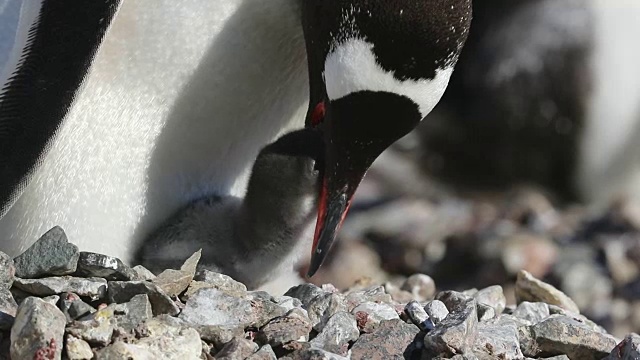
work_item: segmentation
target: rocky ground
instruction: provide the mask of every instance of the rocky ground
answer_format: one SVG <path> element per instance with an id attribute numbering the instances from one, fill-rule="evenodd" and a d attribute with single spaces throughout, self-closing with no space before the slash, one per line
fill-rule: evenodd
<path id="1" fill-rule="evenodd" d="M 311 283 L 292 288 L 283 296 L 250 290 L 230 277 L 196 269 L 200 254 L 196 253 L 179 269 L 169 269 L 156 277 L 140 266 L 131 268 L 115 258 L 81 251 L 67 239 L 63 229 L 53 228 L 26 252 L 13 260 L 0 252 L 0 359 L 10 359 L 305 359 L 640 359 L 640 310 L 640 205 L 620 199 L 607 207 L 593 208 L 558 203 L 541 191 L 530 188 L 505 189 L 504 194 L 456 197 L 432 184 L 422 173 L 410 137 L 382 156 L 364 181 L 330 258 Z"/>
<path id="2" fill-rule="evenodd" d="M 528 271 L 520 271 L 510 287 L 515 300 L 512 306 L 501 285 L 463 291 L 437 291 L 433 278 L 422 274 L 413 275 L 394 285 L 393 281 L 382 285 L 362 279 L 343 291 L 331 285 L 304 284 L 292 288 L 282 297 L 258 291 L 247 291 L 245 286 L 224 275 L 197 270 L 200 253 L 193 254 L 180 269 L 169 269 L 156 276 L 140 266 L 131 268 L 115 258 L 81 251 L 67 239 L 63 229 L 53 228 L 24 253 L 13 260 L 0 252 L 0 359 L 278 359 L 563 359 L 640 359 L 640 336 L 633 334 L 619 339 L 580 313 L 579 305 L 558 289 L 537 279 Z"/>

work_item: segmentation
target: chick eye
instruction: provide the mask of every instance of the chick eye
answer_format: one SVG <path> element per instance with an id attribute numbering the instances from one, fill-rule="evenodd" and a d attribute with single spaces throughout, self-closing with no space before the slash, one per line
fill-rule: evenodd
<path id="1" fill-rule="evenodd" d="M 326 110 L 325 102 L 323 101 L 319 103 L 318 103 L 314 109 L 314 110 L 311 117 L 311 124 L 314 128 L 315 127 L 319 125 L 324 121 Z"/>

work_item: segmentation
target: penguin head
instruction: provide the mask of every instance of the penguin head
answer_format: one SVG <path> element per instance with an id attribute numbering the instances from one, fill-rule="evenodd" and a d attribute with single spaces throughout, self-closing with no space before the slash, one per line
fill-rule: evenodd
<path id="1" fill-rule="evenodd" d="M 325 157 L 311 265 L 308 274 L 312 276 L 321 264 L 335 238 L 349 208 L 352 197 L 369 167 L 386 148 L 415 128 L 433 109 L 443 94 L 468 33 L 471 17 L 471 0 L 305 0 L 302 5 L 304 30 L 309 64 L 310 88 L 310 103 L 306 121 L 307 127 L 318 128 L 323 134 L 325 146 Z"/>

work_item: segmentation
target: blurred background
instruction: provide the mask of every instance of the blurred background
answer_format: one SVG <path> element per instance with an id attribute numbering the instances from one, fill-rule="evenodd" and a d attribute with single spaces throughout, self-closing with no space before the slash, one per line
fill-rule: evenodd
<path id="1" fill-rule="evenodd" d="M 472 31 L 448 89 L 438 108 L 413 132 L 380 157 L 362 184 L 330 259 L 313 281 L 319 284 L 330 282 L 344 289 L 365 276 L 392 289 L 413 273 L 430 274 L 438 288 L 463 290 L 501 284 L 510 295 L 517 270 L 524 269 L 560 288 L 577 302 L 583 313 L 617 336 L 640 331 L 640 145 L 640 4 L 635 0 L 475 0 Z"/>

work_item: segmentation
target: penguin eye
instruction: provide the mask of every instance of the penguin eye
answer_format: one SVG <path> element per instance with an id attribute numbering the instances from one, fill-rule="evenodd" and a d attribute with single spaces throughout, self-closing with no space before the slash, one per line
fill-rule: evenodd
<path id="1" fill-rule="evenodd" d="M 325 102 L 323 101 L 319 103 L 318 103 L 314 109 L 314 110 L 311 117 L 311 124 L 314 128 L 315 127 L 319 125 L 324 121 L 326 110 Z"/>

